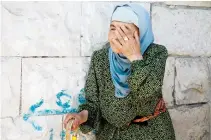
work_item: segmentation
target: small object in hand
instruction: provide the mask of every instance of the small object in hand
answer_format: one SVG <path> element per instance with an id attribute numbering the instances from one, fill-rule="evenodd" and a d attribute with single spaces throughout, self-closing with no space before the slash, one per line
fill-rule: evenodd
<path id="1" fill-rule="evenodd" d="M 72 138 L 72 140 L 77 140 L 77 136 L 75 135 L 73 135 Z"/>
<path id="2" fill-rule="evenodd" d="M 70 134 L 73 123 L 74 119 L 73 119 L 68 122 L 65 136 L 65 140 L 77 140 L 77 133 L 76 135 L 77 132 L 75 132 L 75 133 L 71 135 L 72 134 Z M 77 131 L 79 129 L 75 130 Z"/>

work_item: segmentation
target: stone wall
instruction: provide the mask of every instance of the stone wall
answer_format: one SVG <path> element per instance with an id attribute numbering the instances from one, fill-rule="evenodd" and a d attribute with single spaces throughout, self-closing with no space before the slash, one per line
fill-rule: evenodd
<path id="1" fill-rule="evenodd" d="M 83 88 L 90 62 L 90 57 L 93 51 L 100 48 L 101 44 L 107 40 L 109 21 L 113 7 L 120 2 L 1 2 L 1 9 L 2 20 L 1 25 L 1 36 L 2 41 L 1 54 L 1 120 L 1 136 L 2 140 L 6 140 L 51 139 L 60 140 L 60 133 L 62 130 L 62 125 L 63 115 L 58 115 L 36 116 L 32 119 L 43 126 L 43 131 L 35 131 L 30 123 L 23 121 L 23 115 L 29 110 L 30 106 L 36 103 L 42 98 L 46 102 L 40 109 L 60 109 L 55 103 L 57 93 L 64 89 L 68 89 L 71 94 L 77 93 Z M 171 115 L 176 134 L 177 140 L 211 140 L 211 38 L 211 2 L 169 2 L 160 3 L 143 3 L 135 2 L 144 6 L 151 14 L 153 29 L 155 36 L 155 42 L 166 46 L 169 53 L 169 57 L 167 61 L 163 87 L 163 95 Z"/>

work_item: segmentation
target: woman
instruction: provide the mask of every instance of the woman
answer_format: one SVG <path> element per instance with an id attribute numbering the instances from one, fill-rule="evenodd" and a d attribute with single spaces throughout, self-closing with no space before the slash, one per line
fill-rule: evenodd
<path id="1" fill-rule="evenodd" d="M 168 55 L 165 47 L 153 43 L 154 39 L 151 24 L 150 17 L 147 11 L 137 4 L 125 4 L 116 6 L 112 15 L 110 28 L 108 36 L 109 42 L 101 49 L 93 52 L 91 59 L 91 62 L 85 87 L 86 98 L 87 102 L 79 107 L 80 113 L 67 115 L 64 122 L 65 127 L 70 120 L 71 119 L 75 118 L 72 129 L 76 129 L 80 125 L 81 132 L 86 133 L 94 129 L 96 132 L 96 136 L 97 140 L 175 140 L 174 130 L 169 113 L 165 108 L 165 105 L 162 99 L 162 94 L 161 90 L 165 67 L 166 60 Z M 152 118 L 148 117 L 151 115 Z"/>

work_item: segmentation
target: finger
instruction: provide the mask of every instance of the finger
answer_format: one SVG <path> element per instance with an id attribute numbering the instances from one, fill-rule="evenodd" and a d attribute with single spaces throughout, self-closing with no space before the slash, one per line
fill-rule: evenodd
<path id="1" fill-rule="evenodd" d="M 128 37 L 126 35 L 120 27 L 118 27 L 116 28 L 123 39 Z"/>
<path id="2" fill-rule="evenodd" d="M 112 41 L 109 43 L 111 44 L 111 48 L 113 52 L 117 52 L 117 53 L 121 51 L 116 47 Z"/>
<path id="3" fill-rule="evenodd" d="M 133 29 L 133 24 L 129 23 L 125 23 L 127 24 L 124 24 L 126 28 L 130 30 Z"/>
<path id="4" fill-rule="evenodd" d="M 118 39 L 115 39 L 114 38 L 113 43 L 116 48 L 117 49 L 121 51 L 122 46 Z"/>
<path id="5" fill-rule="evenodd" d="M 134 38 L 132 32 L 133 31 L 125 26 L 121 26 L 121 28 L 126 35 L 129 39 L 133 39 Z"/>
<path id="6" fill-rule="evenodd" d="M 140 29 L 133 23 L 131 24 L 130 22 L 129 24 L 125 24 L 126 28 L 133 33 L 137 28 Z"/>
<path id="7" fill-rule="evenodd" d="M 138 31 L 135 31 L 134 36 L 137 43 L 140 44 L 140 39 L 138 33 Z"/>
<path id="8" fill-rule="evenodd" d="M 78 128 L 80 124 L 80 121 L 79 120 L 75 120 L 73 123 L 72 128 L 72 130 L 74 130 Z"/>
<path id="9" fill-rule="evenodd" d="M 65 117 L 64 124 L 65 129 L 66 128 L 69 121 L 70 121 L 73 117 L 74 119 L 73 114 L 69 114 Z"/>
<path id="10" fill-rule="evenodd" d="M 122 45 L 120 43 L 117 39 L 113 39 L 112 41 L 113 43 L 117 48 L 117 49 L 121 51 L 122 47 Z"/>
<path id="11" fill-rule="evenodd" d="M 74 122 L 68 122 L 68 124 L 65 129 L 69 131 L 73 131 L 78 128 L 79 124 L 79 120 L 75 119 L 75 120 L 72 121 Z M 70 124 L 71 123 L 73 124 Z"/>
<path id="12" fill-rule="evenodd" d="M 124 40 L 118 31 L 116 29 L 115 33 L 121 45 L 123 45 L 125 41 Z"/>
<path id="13" fill-rule="evenodd" d="M 124 33 L 126 36 L 129 32 L 129 31 L 126 27 L 126 25 L 125 27 L 124 25 L 120 27 L 121 29 Z"/>

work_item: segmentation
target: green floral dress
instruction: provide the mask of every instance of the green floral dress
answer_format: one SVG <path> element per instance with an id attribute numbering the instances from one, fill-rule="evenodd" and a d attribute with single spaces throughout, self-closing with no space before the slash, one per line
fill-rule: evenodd
<path id="1" fill-rule="evenodd" d="M 161 91 L 164 73 L 165 69 L 165 65 L 168 54 L 166 48 L 163 46 L 155 44 L 151 44 L 147 50 L 144 54 L 144 59 L 131 62 L 131 74 L 128 78 L 127 81 L 131 90 L 128 96 L 124 98 L 119 98 L 115 97 L 114 90 L 115 88 L 112 82 L 109 66 L 108 52 L 109 46 L 108 42 L 102 49 L 94 51 L 91 58 L 91 63 L 89 69 L 88 74 L 85 85 L 85 94 L 87 102 L 84 104 L 79 106 L 79 111 L 84 110 L 88 110 L 89 114 L 88 117 L 88 121 L 80 126 L 81 132 L 86 133 L 92 130 L 95 130 L 97 140 L 175 140 L 174 130 L 170 116 L 168 111 L 164 113 L 162 113 L 157 117 L 144 123 L 127 125 L 132 120 L 137 116 L 146 116 L 153 113 L 154 110 L 159 98 L 162 97 L 162 91 Z"/>

